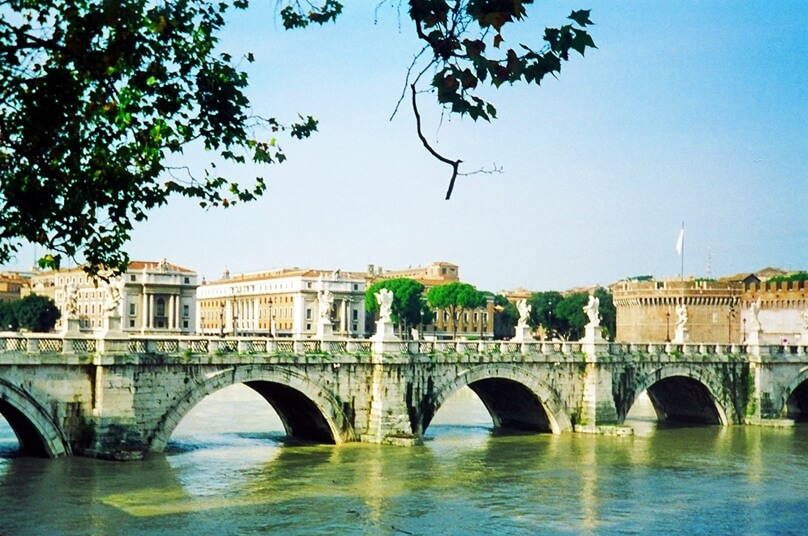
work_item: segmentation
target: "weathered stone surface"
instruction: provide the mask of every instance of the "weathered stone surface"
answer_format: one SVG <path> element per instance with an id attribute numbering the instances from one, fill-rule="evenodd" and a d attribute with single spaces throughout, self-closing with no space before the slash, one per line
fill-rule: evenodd
<path id="1" fill-rule="evenodd" d="M 762 346 L 758 352 L 740 354 L 716 345 L 610 345 L 599 342 L 593 349 L 579 343 L 392 342 L 386 354 L 371 354 L 372 342 L 352 341 L 350 354 L 345 343 L 334 342 L 329 353 L 307 341 L 293 341 L 299 352 L 263 353 L 189 352 L 190 343 L 184 340 L 180 353 L 49 354 L 0 351 L 0 411 L 19 435 L 25 451 L 47 456 L 76 454 L 122 460 L 140 459 L 146 451 L 162 451 L 178 423 L 195 405 L 211 393 L 234 384 L 246 384 L 262 396 L 279 414 L 288 434 L 307 441 L 340 443 L 354 441 L 409 445 L 419 443 L 439 408 L 450 396 L 468 385 L 489 409 L 496 428 L 556 433 L 575 431 L 616 434 L 631 433 L 622 423 L 638 396 L 646 390 L 661 418 L 717 424 L 780 423 L 808 415 L 808 357 L 804 351 L 786 355 Z M 251 341 L 240 341 L 237 348 L 253 348 Z"/>

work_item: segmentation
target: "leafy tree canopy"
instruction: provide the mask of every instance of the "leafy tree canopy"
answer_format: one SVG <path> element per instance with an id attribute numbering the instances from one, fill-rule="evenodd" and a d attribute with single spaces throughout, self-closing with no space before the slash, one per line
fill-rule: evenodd
<path id="1" fill-rule="evenodd" d="M 498 294 L 493 295 L 494 305 L 494 339 L 505 339 L 513 337 L 519 317 L 519 313 L 516 306 L 512 303 L 504 296 Z"/>
<path id="2" fill-rule="evenodd" d="M 228 206 L 260 197 L 267 189 L 261 176 L 240 184 L 219 174 L 215 161 L 279 163 L 286 158 L 279 144 L 281 135 L 304 139 L 317 129 L 316 119 L 306 116 L 295 124 L 252 116 L 245 92 L 248 77 L 238 64 L 254 57 L 234 58 L 217 46 L 229 10 L 248 8 L 248 0 L 86 0 L 0 0 L 0 263 L 9 260 L 26 240 L 47 250 L 39 265 L 57 269 L 62 259 L 83 256 L 92 275 L 104 267 L 115 273 L 126 268 L 128 259 L 124 247 L 135 222 L 145 220 L 152 209 L 166 203 L 173 193 L 197 199 L 202 207 Z M 588 11 L 572 11 L 567 25 L 546 29 L 536 45 L 505 46 L 507 25 L 524 20 L 532 0 L 408 0 L 408 13 L 423 47 L 406 74 L 420 138 L 429 152 L 453 167 L 447 199 L 461 164 L 436 153 L 422 133 L 415 95 L 425 83 L 446 111 L 488 121 L 496 116 L 495 107 L 479 95 L 484 84 L 540 83 L 546 74 L 556 75 L 573 50 L 582 55 L 595 45 L 585 28 L 591 24 Z M 280 15 L 286 29 L 333 22 L 344 8 L 338 0 L 306 1 L 278 1 Z M 169 167 L 169 158 L 182 162 L 181 154 L 190 144 L 201 144 L 212 158 L 199 172 Z"/>
<path id="3" fill-rule="evenodd" d="M 20 300 L 13 303 L 14 312 L 19 328 L 26 329 L 33 332 L 47 332 L 52 330 L 56 322 L 61 317 L 61 312 L 51 298 L 34 294 L 31 294 Z"/>
<path id="4" fill-rule="evenodd" d="M 453 334 L 456 338 L 457 326 L 459 321 L 464 310 L 480 307 L 486 303 L 487 299 L 486 293 L 477 290 L 474 286 L 467 283 L 457 282 L 450 283 L 433 287 L 428 291 L 427 296 L 428 303 L 434 308 L 439 309 L 446 309 L 454 320 L 453 325 Z"/>
<path id="5" fill-rule="evenodd" d="M 528 324 L 535 328 L 539 326 L 543 326 L 546 333 L 549 335 L 559 328 L 562 321 L 555 312 L 556 307 L 564 298 L 560 292 L 554 291 L 534 292 L 526 301 L 531 307 Z M 563 326 L 565 330 L 567 326 Z"/>
<path id="6" fill-rule="evenodd" d="M 391 314 L 393 322 L 399 325 L 400 330 L 404 330 L 422 323 L 425 307 L 423 294 L 424 290 L 424 285 L 417 281 L 409 278 L 397 278 L 386 280 L 378 281 L 368 288 L 365 295 L 365 307 L 368 312 L 375 312 L 379 310 L 379 305 L 375 296 L 383 287 L 393 292 L 393 302 L 391 308 Z"/>
<path id="7" fill-rule="evenodd" d="M 18 323 L 16 315 L 16 310 L 14 306 L 15 302 L 8 302 L 0 301 L 0 331 L 16 331 L 18 328 Z"/>
<path id="8" fill-rule="evenodd" d="M 585 292 L 573 293 L 565 296 L 556 291 L 547 291 L 532 294 L 528 301 L 531 306 L 530 323 L 534 326 L 543 326 L 550 338 L 557 336 L 567 340 L 576 340 L 582 338 L 588 319 L 582 309 L 588 301 L 589 294 Z M 616 314 L 612 296 L 606 289 L 598 287 L 594 292 L 595 296 L 599 299 L 599 312 L 601 319 L 601 327 L 606 338 L 614 339 L 616 327 Z"/>

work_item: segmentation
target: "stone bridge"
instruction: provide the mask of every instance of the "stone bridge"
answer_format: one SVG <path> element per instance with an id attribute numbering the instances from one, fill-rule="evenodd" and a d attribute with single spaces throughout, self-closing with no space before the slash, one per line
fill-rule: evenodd
<path id="1" fill-rule="evenodd" d="M 138 459 L 150 451 L 161 451 L 184 416 L 210 393 L 235 384 L 246 384 L 263 397 L 279 415 L 289 436 L 314 442 L 337 443 L 356 441 L 399 444 L 418 444 L 443 402 L 466 385 L 480 397 L 498 429 L 554 433 L 577 432 L 630 433 L 623 420 L 641 393 L 647 392 L 660 419 L 721 425 L 746 424 L 785 424 L 808 417 L 808 354 L 806 346 L 746 346 L 670 344 L 624 345 L 610 343 L 418 341 L 314 340 L 181 337 L 177 338 L 102 338 L 0 334 L 0 412 L 15 432 L 24 453 L 42 456 L 82 455 L 115 459 Z"/>

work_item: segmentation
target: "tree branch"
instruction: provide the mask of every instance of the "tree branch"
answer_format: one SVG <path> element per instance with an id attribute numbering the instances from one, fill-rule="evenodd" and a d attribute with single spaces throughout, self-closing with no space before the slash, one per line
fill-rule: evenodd
<path id="1" fill-rule="evenodd" d="M 423 145 L 436 159 L 451 166 L 453 171 L 446 194 L 445 200 L 449 200 L 452 194 L 455 182 L 458 175 L 459 167 L 463 160 L 451 160 L 438 153 L 429 143 L 422 132 L 420 115 L 417 106 L 415 84 L 411 84 L 412 104 L 413 110 L 416 120 L 417 134 Z"/>

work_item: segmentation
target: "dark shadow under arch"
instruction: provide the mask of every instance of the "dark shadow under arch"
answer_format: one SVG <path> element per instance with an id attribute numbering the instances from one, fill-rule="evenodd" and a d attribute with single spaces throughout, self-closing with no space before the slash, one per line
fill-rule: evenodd
<path id="1" fill-rule="evenodd" d="M 681 376 L 672 376 L 663 379 L 649 386 L 646 391 L 656 412 L 659 421 L 682 423 L 712 424 L 719 425 L 723 423 L 715 401 L 708 388 L 702 383 L 692 378 Z"/>
<path id="2" fill-rule="evenodd" d="M 504 431 L 511 430 L 552 433 L 552 428 L 547 412 L 539 398 L 526 386 L 513 380 L 501 378 L 489 378 L 470 383 L 468 387 L 478 396 L 487 409 L 492 418 L 495 430 Z"/>
<path id="3" fill-rule="evenodd" d="M 808 421 L 808 379 L 806 379 L 793 390 L 786 400 L 786 417 L 794 420 L 804 422 Z"/>
<path id="4" fill-rule="evenodd" d="M 283 423 L 287 436 L 301 440 L 319 443 L 332 444 L 336 442 L 328 423 L 320 410 L 315 403 L 299 391 L 283 384 L 267 381 L 250 381 L 244 383 L 265 399 L 274 409 Z"/>
<path id="5" fill-rule="evenodd" d="M 52 455 L 49 451 L 42 436 L 29 419 L 18 409 L 12 405 L 5 399 L 0 399 L 0 413 L 14 432 L 18 440 L 20 453 L 26 456 L 41 457 L 46 458 Z"/>

